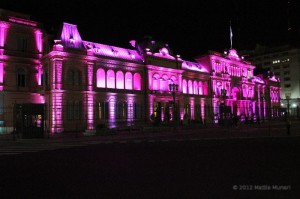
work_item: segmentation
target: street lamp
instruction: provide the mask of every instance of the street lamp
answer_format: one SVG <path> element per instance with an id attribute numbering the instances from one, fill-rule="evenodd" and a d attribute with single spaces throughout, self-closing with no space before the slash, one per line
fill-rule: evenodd
<path id="1" fill-rule="evenodd" d="M 178 84 L 172 83 L 170 84 L 169 85 L 169 89 L 172 95 L 173 99 L 173 115 L 174 129 L 176 128 L 177 122 L 177 111 L 175 110 L 176 108 L 175 100 L 176 96 L 176 92 L 178 92 Z"/>
<path id="2" fill-rule="evenodd" d="M 289 118 L 290 114 L 290 103 L 289 105 L 290 100 L 290 96 L 286 95 L 287 105 L 287 118 Z"/>
<path id="3" fill-rule="evenodd" d="M 261 105 L 262 108 L 262 112 L 261 110 L 262 114 L 262 119 L 264 123 L 264 103 L 265 97 L 264 92 L 263 94 L 262 92 L 260 96 L 262 101 L 262 107 Z"/>

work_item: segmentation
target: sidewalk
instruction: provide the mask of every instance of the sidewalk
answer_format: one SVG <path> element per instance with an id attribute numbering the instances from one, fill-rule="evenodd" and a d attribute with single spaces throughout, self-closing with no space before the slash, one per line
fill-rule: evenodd
<path id="1" fill-rule="evenodd" d="M 285 124 L 281 122 L 273 123 L 269 123 L 265 122 L 260 124 L 252 124 L 229 127 L 221 127 L 215 124 L 211 125 L 207 127 L 203 126 L 199 127 L 191 126 L 181 126 L 176 129 L 169 127 L 167 131 L 165 127 L 163 132 L 160 128 L 157 128 L 157 131 L 143 132 L 139 131 L 120 131 L 115 134 L 99 135 L 88 134 L 81 132 L 71 132 L 59 134 L 49 134 L 43 138 L 37 139 L 22 139 L 19 137 L 15 136 L 15 140 L 12 134 L 0 135 L 0 146 L 14 145 L 18 145 L 24 143 L 42 142 L 46 143 L 51 142 L 73 142 L 96 141 L 113 141 L 132 140 L 167 139 L 179 139 L 177 138 L 191 139 L 195 138 L 200 139 L 225 139 L 248 138 L 271 137 L 277 137 L 288 136 L 287 133 Z M 300 122 L 295 122 L 291 129 L 291 133 L 290 137 L 300 136 Z"/>

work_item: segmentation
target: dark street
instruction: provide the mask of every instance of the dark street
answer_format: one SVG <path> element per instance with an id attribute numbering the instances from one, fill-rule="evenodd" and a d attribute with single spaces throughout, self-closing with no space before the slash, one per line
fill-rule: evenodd
<path id="1" fill-rule="evenodd" d="M 221 198 L 296 198 L 300 193 L 300 186 L 299 182 L 300 176 L 300 162 L 299 158 L 300 152 L 299 137 L 275 137 L 269 138 L 226 139 L 185 141 L 174 141 L 138 142 L 101 144 L 48 151 L 7 156 L 0 157 L 1 164 L 0 168 L 1 180 L 0 188 L 1 198 L 210 198 L 214 197 Z"/>

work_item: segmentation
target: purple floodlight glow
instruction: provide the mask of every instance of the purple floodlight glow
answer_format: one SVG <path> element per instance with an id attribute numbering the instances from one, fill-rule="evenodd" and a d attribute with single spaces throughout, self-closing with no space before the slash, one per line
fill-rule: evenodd
<path id="1" fill-rule="evenodd" d="M 0 20 L 0 49 L 3 48 L 5 43 L 7 32 L 8 27 L 9 27 L 8 23 L 2 22 Z"/>
<path id="2" fill-rule="evenodd" d="M 132 83 L 133 85 L 132 74 L 130 72 L 126 72 L 125 75 L 125 89 L 132 90 L 132 85 L 133 87 Z"/>
<path id="3" fill-rule="evenodd" d="M 61 90 L 62 86 L 62 59 L 54 59 L 53 66 L 53 88 L 56 89 Z"/>
<path id="4" fill-rule="evenodd" d="M 253 76 L 255 84 L 256 83 L 266 84 L 265 83 L 265 81 L 261 78 L 257 76 Z"/>
<path id="5" fill-rule="evenodd" d="M 110 69 L 110 70 L 107 71 L 107 88 L 115 88 L 115 72 L 114 71 Z"/>
<path id="6" fill-rule="evenodd" d="M 104 69 L 100 68 L 97 70 L 97 87 L 103 88 L 107 87 L 105 86 L 106 78 L 106 77 Z"/>
<path id="7" fill-rule="evenodd" d="M 184 79 L 183 78 L 182 85 L 182 92 L 185 94 L 187 94 L 187 81 Z"/>
<path id="8" fill-rule="evenodd" d="M 30 26 L 36 27 L 37 25 L 37 23 L 36 22 L 25 19 L 15 17 L 11 16 L 9 17 L 9 21 L 16 23 L 17 23 Z"/>
<path id="9" fill-rule="evenodd" d="M 139 73 L 135 73 L 134 76 L 134 90 L 141 90 L 141 75 Z"/>
<path id="10" fill-rule="evenodd" d="M 37 74 L 36 75 L 36 79 L 39 86 L 43 85 L 42 84 L 42 73 L 43 75 L 42 66 L 41 65 L 37 65 L 36 68 Z"/>
<path id="11" fill-rule="evenodd" d="M 94 54 L 103 56 L 112 57 L 128 60 L 139 61 L 143 61 L 142 57 L 140 56 L 136 50 L 132 50 L 118 47 L 102 44 L 89 42 L 90 41 L 82 41 L 82 42 L 86 49 L 92 50 Z"/>
<path id="12" fill-rule="evenodd" d="M 191 80 L 188 80 L 188 94 L 193 94 L 193 84 Z"/>
<path id="13" fill-rule="evenodd" d="M 196 81 L 194 81 L 193 86 L 194 94 L 196 95 L 200 94 L 198 93 L 199 89 L 198 86 L 198 82 Z"/>
<path id="14" fill-rule="evenodd" d="M 207 73 L 208 73 L 208 71 L 207 67 L 205 67 L 197 63 L 185 61 L 182 64 L 182 68 L 185 69 L 196 71 Z"/>
<path id="15" fill-rule="evenodd" d="M 93 63 L 88 63 L 88 67 L 87 71 L 88 75 L 87 73 L 88 77 L 88 82 L 87 89 L 88 91 L 92 91 L 93 89 Z"/>
<path id="16" fill-rule="evenodd" d="M 4 66 L 3 62 L 0 62 L 0 91 L 4 90 L 3 89 L 3 85 L 4 73 Z"/>
<path id="17" fill-rule="evenodd" d="M 35 32 L 36 46 L 39 53 L 42 53 L 43 46 L 41 45 L 43 44 L 42 37 L 42 32 L 40 30 L 36 30 Z"/>
<path id="18" fill-rule="evenodd" d="M 53 100 L 52 109 L 52 132 L 56 133 L 60 133 L 63 131 L 63 127 L 62 110 L 62 104 L 63 98 L 62 100 L 63 94 L 64 93 L 53 93 L 52 100 Z"/>
<path id="19" fill-rule="evenodd" d="M 116 88 L 119 89 L 124 89 L 124 75 L 122 71 L 117 71 L 116 76 Z"/>
<path id="20" fill-rule="evenodd" d="M 82 42 L 81 37 L 77 28 L 77 25 L 66 23 L 64 21 L 61 35 L 61 40 L 64 46 L 68 47 L 77 48 L 81 48 L 82 44 Z"/>
<path id="21" fill-rule="evenodd" d="M 238 55 L 236 50 L 234 49 L 230 49 L 228 54 L 228 58 L 231 58 L 229 59 L 240 61 L 241 59 Z"/>
<path id="22" fill-rule="evenodd" d="M 89 130 L 93 130 L 94 128 L 94 101 L 93 94 L 87 94 L 87 129 Z"/>

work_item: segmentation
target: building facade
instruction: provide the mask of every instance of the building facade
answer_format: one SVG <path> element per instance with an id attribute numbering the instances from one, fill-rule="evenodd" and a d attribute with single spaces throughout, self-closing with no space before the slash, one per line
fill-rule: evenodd
<path id="1" fill-rule="evenodd" d="M 299 117 L 300 95 L 300 84 L 299 80 L 300 72 L 300 50 L 297 46 L 287 45 L 283 45 L 274 47 L 270 47 L 257 45 L 255 49 L 243 52 L 248 55 L 251 62 L 264 71 L 268 71 L 269 75 L 274 75 L 280 78 L 282 91 L 280 96 L 282 100 L 281 107 L 284 109 L 289 109 L 289 115 Z"/>
<path id="2" fill-rule="evenodd" d="M 21 125 L 25 127 L 32 126 L 36 127 L 41 126 L 49 132 L 54 133 L 73 131 L 94 131 L 101 126 L 112 128 L 126 125 L 169 124 L 177 125 L 192 122 L 219 122 L 223 119 L 230 119 L 233 115 L 242 118 L 256 118 L 267 119 L 281 116 L 280 109 L 280 98 L 281 92 L 279 79 L 272 77 L 265 78 L 253 75 L 255 66 L 243 60 L 233 48 L 224 53 L 211 52 L 192 61 L 183 60 L 179 55 L 173 55 L 170 47 L 166 44 L 147 38 L 138 41 L 130 40 L 131 48 L 124 48 L 83 40 L 76 25 L 63 22 L 58 38 L 54 40 L 54 44 L 48 48 L 50 41 L 38 23 L 30 20 L 28 16 L 1 10 L 0 27 L 0 83 L 2 96 L 0 118 L 3 132 L 9 132 L 17 127 L 21 116 Z M 33 113 L 27 110 L 35 104 L 43 105 L 45 111 Z"/>

